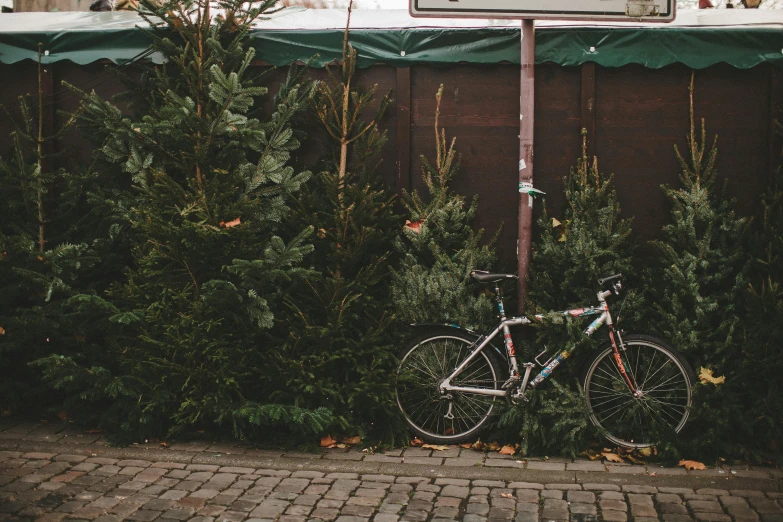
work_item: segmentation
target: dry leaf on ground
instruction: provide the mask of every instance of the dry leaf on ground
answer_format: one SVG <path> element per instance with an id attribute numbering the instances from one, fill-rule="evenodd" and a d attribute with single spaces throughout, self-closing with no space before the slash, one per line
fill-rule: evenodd
<path id="1" fill-rule="evenodd" d="M 449 446 L 443 445 L 424 444 L 420 447 L 427 449 L 430 449 L 438 451 L 442 451 L 450 449 Z"/>
<path id="2" fill-rule="evenodd" d="M 422 440 L 416 437 L 414 437 L 414 439 L 410 441 L 410 446 L 415 447 L 419 447 L 423 445 L 424 443 Z"/>
<path id="3" fill-rule="evenodd" d="M 343 437 L 341 438 L 341 442 L 345 444 L 356 445 L 361 443 L 361 437 L 359 436 L 353 436 L 351 437 Z"/>
<path id="4" fill-rule="evenodd" d="M 471 449 L 473 445 L 472 443 L 462 443 L 464 444 L 460 444 L 459 447 L 465 449 Z"/>
<path id="5" fill-rule="evenodd" d="M 330 436 L 332 435 L 326 435 L 320 439 L 320 447 L 329 447 L 337 443 L 337 440 L 336 440 Z"/>
<path id="6" fill-rule="evenodd" d="M 501 493 L 501 497 L 506 498 L 513 498 L 513 494 L 509 493 Z"/>
<path id="7" fill-rule="evenodd" d="M 478 440 L 470 446 L 472 449 L 478 451 L 484 451 L 485 447 L 485 444 L 479 440 Z"/>
<path id="8" fill-rule="evenodd" d="M 717 385 L 725 383 L 725 376 L 715 377 L 713 375 L 713 370 L 709 368 L 701 367 L 699 374 L 699 380 L 704 384 L 711 383 L 717 386 Z"/>
<path id="9" fill-rule="evenodd" d="M 610 452 L 603 452 L 601 455 L 609 462 L 622 463 L 624 462 L 623 458 L 618 455 L 618 454 Z"/>
<path id="10" fill-rule="evenodd" d="M 0 335 L 5 335 L 5 331 L 4 328 L 0 327 Z"/>
<path id="11" fill-rule="evenodd" d="M 499 454 L 502 455 L 514 455 L 516 451 L 515 447 L 510 445 L 505 445 L 500 449 Z"/>
<path id="12" fill-rule="evenodd" d="M 689 470 L 705 470 L 706 466 L 702 463 L 697 461 L 689 460 L 680 460 L 677 466 L 682 466 Z"/>
<path id="13" fill-rule="evenodd" d="M 498 442 L 492 442 L 492 443 L 487 444 L 485 449 L 488 451 L 498 451 L 502 448 Z"/>

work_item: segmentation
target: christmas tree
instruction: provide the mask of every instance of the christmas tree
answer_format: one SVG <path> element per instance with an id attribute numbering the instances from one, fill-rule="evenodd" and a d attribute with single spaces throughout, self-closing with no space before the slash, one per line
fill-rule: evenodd
<path id="1" fill-rule="evenodd" d="M 744 245 L 747 220 L 736 215 L 732 201 L 725 197 L 725 184 L 722 193 L 717 188 L 717 136 L 708 142 L 705 121 L 701 119 L 701 128 L 697 131 L 694 110 L 694 74 L 689 85 L 690 116 L 686 155 L 675 144 L 675 153 L 681 168 L 680 187 L 663 186 L 663 190 L 671 205 L 671 221 L 663 228 L 663 239 L 652 242 L 658 254 L 654 267 L 647 275 L 647 288 L 652 311 L 652 325 L 658 335 L 684 354 L 693 367 L 706 369 L 708 375 L 721 376 L 738 360 L 741 337 L 739 304 L 747 284 Z M 689 424 L 675 439 L 672 434 L 662 434 L 661 451 L 671 457 L 686 455 L 708 458 L 721 452 L 738 419 L 727 412 L 740 413 L 742 408 L 735 394 L 724 396 L 717 384 L 697 385 L 694 389 Z"/>
<path id="2" fill-rule="evenodd" d="M 280 236 L 281 222 L 289 216 L 289 201 L 311 175 L 288 166 L 291 152 L 299 147 L 290 120 L 306 107 L 312 91 L 295 69 L 279 88 L 271 114 L 263 115 L 258 102 L 268 92 L 251 69 L 255 51 L 247 45 L 250 25 L 275 5 L 273 0 L 250 4 L 239 0 L 224 1 L 216 13 L 208 0 L 192 0 L 187 2 L 143 3 L 142 16 L 153 25 L 151 50 L 163 57 L 163 65 L 148 64 L 129 112 L 93 93 L 84 93 L 81 125 L 115 175 L 128 177 L 137 196 L 129 213 L 132 242 L 132 263 L 123 282 L 106 295 L 81 296 L 82 308 L 103 313 L 95 318 L 114 329 L 105 343 L 103 356 L 96 360 L 80 353 L 51 357 L 41 363 L 49 380 L 77 397 L 100 403 L 103 423 L 131 437 L 170 433 L 185 429 L 231 425 L 241 434 L 252 433 L 254 426 L 275 425 L 291 431 L 320 432 L 331 419 L 327 412 L 304 410 L 293 404 L 269 404 L 269 396 L 281 383 L 268 371 L 268 361 L 280 356 L 274 338 L 282 296 L 293 281 L 306 274 L 299 266 L 312 247 L 306 243 L 312 231 L 303 227 L 287 242 Z"/>
<path id="3" fill-rule="evenodd" d="M 327 150 L 320 172 L 302 193 L 295 214 L 297 222 L 315 229 L 314 254 L 308 259 L 313 272 L 306 283 L 299 286 L 289 299 L 291 333 L 276 364 L 280 374 L 286 376 L 286 385 L 275 394 L 308 406 L 325 405 L 343 420 L 343 425 L 371 436 L 385 437 L 394 431 L 397 413 L 391 376 L 395 367 L 394 347 L 389 328 L 393 318 L 388 283 L 393 241 L 400 221 L 393 208 L 394 196 L 387 191 L 377 170 L 378 163 L 374 158 L 386 142 L 386 134 L 378 127 L 391 100 L 389 95 L 376 99 L 377 85 L 368 89 L 357 88 L 356 71 L 357 50 L 349 43 L 350 7 L 344 36 L 342 58 L 337 71 L 329 67 L 327 80 L 318 84 L 313 107 L 326 135 Z M 361 118 L 363 114 L 371 115 L 367 122 Z M 369 108 L 375 100 L 377 109 Z"/>
<path id="4" fill-rule="evenodd" d="M 689 86 L 690 100 L 690 127 L 687 137 L 688 152 L 684 156 L 675 144 L 675 153 L 681 167 L 680 187 L 663 186 L 663 190 L 671 205 L 671 222 L 663 228 L 663 239 L 652 243 L 659 255 L 658 261 L 659 269 L 653 273 L 647 287 L 653 290 L 651 302 L 656 313 L 656 326 L 660 335 L 678 349 L 688 355 L 696 365 L 718 365 L 727 358 L 735 343 L 739 320 L 736 307 L 741 290 L 745 285 L 743 251 L 740 247 L 748 220 L 735 215 L 732 201 L 716 190 L 717 172 L 715 166 L 717 155 L 717 135 L 711 143 L 707 142 L 705 121 L 701 119 L 701 128 L 698 136 L 694 113 L 694 76 Z"/>
<path id="5" fill-rule="evenodd" d="M 426 201 L 418 191 L 403 192 L 402 199 L 408 219 L 402 235 L 397 241 L 397 248 L 403 255 L 400 268 L 393 271 L 392 294 L 398 319 L 409 323 L 446 321 L 469 327 L 488 326 L 495 316 L 493 301 L 485 294 L 479 294 L 480 285 L 473 283 L 471 270 L 492 270 L 495 260 L 494 241 L 481 245 L 482 230 L 476 231 L 471 227 L 477 211 L 477 197 L 467 207 L 464 197 L 450 191 L 450 183 L 459 170 L 460 158 L 454 149 L 456 138 L 447 143 L 445 130 L 438 127 L 443 88 L 442 84 L 436 95 L 435 132 L 436 154 L 434 164 L 422 156 L 422 176 L 428 195 Z"/>
<path id="6" fill-rule="evenodd" d="M 621 272 L 632 280 L 633 244 L 630 238 L 632 219 L 623 219 L 611 176 L 604 176 L 599 172 L 597 159 L 587 157 L 586 134 L 583 130 L 582 150 L 576 166 L 564 180 L 566 206 L 561 220 L 550 216 L 545 207 L 538 221 L 539 233 L 532 250 L 528 309 L 541 313 L 596 304 L 597 278 Z M 587 407 L 576 374 L 598 339 L 585 340 L 583 332 L 586 325 L 579 320 L 556 315 L 547 317 L 536 326 L 537 342 L 524 347 L 525 360 L 529 360 L 547 346 L 565 346 L 580 343 L 580 348 L 549 384 L 530 393 L 530 404 L 511 408 L 501 417 L 500 426 L 509 433 L 518 434 L 521 453 L 539 452 L 568 454 L 573 457 L 587 447 L 588 440 L 595 435 L 587 419 Z"/>
<path id="7" fill-rule="evenodd" d="M 39 44 L 37 97 L 20 96 L 18 109 L 3 108 L 15 128 L 10 137 L 11 148 L 0 161 L 0 188 L 4 196 L 4 205 L 0 206 L 0 372 L 3 376 L 0 385 L 0 411 L 6 414 L 23 413 L 31 406 L 41 413 L 43 407 L 54 403 L 54 397 L 47 392 L 38 372 L 28 366 L 31 361 L 57 351 L 78 349 L 84 341 L 84 331 L 70 314 L 69 303 L 74 295 L 95 286 L 96 248 L 72 233 L 79 225 L 79 216 L 75 209 L 74 189 L 76 180 L 89 176 L 88 172 L 67 170 L 61 166 L 66 161 L 58 150 L 63 134 L 71 127 L 72 119 L 54 131 L 47 129 L 46 114 L 53 100 L 43 96 L 43 74 Z"/>

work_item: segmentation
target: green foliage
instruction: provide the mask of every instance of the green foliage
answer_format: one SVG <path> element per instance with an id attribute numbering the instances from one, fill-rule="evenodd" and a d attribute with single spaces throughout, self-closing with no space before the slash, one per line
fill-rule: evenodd
<path id="1" fill-rule="evenodd" d="M 314 254 L 308 258 L 313 274 L 291 293 L 287 318 L 291 333 L 272 364 L 286 382 L 272 393 L 273 398 L 310 408 L 320 405 L 329 407 L 344 425 L 368 437 L 389 440 L 401 426 L 394 396 L 392 377 L 396 364 L 390 330 L 393 317 L 388 282 L 393 240 L 397 233 L 399 220 L 393 209 L 393 196 L 385 190 L 373 158 L 385 144 L 387 138 L 378 125 L 390 101 L 388 94 L 381 99 L 375 111 L 370 110 L 377 87 L 358 92 L 353 84 L 357 52 L 348 42 L 347 27 L 339 73 L 329 69 L 329 79 L 318 84 L 313 106 L 327 137 L 328 148 L 322 172 L 302 191 L 294 217 L 296 226 L 308 226 L 317 231 L 314 240 Z M 372 114 L 371 120 L 363 121 L 361 114 Z"/>
<path id="2" fill-rule="evenodd" d="M 566 207 L 560 220 L 550 217 L 545 208 L 538 221 L 539 235 L 534 244 L 531 260 L 529 300 L 536 309 L 543 311 L 568 307 L 595 304 L 595 296 L 598 290 L 596 279 L 618 273 L 629 277 L 632 273 L 633 244 L 630 239 L 632 219 L 620 218 L 621 211 L 611 176 L 606 177 L 599 173 L 597 158 L 587 158 L 586 132 L 583 131 L 582 153 L 575 168 L 565 180 Z"/>
<path id="3" fill-rule="evenodd" d="M 672 207 L 671 222 L 663 228 L 663 239 L 652 243 L 658 253 L 646 285 L 650 293 L 652 323 L 657 333 L 685 355 L 694 368 L 709 367 L 719 376 L 731 371 L 742 358 L 741 302 L 747 283 L 746 268 L 747 258 L 743 248 L 748 219 L 737 216 L 733 208 L 733 202 L 716 189 L 717 135 L 709 144 L 704 119 L 697 134 L 693 105 L 694 83 L 692 76 L 690 87 L 690 128 L 687 137 L 688 152 L 682 155 L 676 145 L 675 151 L 682 170 L 679 187 L 662 187 Z M 665 445 L 670 457 L 683 455 L 708 459 L 733 454 L 727 443 L 740 428 L 744 414 L 739 395 L 723 393 L 730 388 L 697 384 L 694 391 L 693 406 L 688 426 L 678 437 Z"/>
<path id="4" fill-rule="evenodd" d="M 426 202 L 416 190 L 411 193 L 403 190 L 402 201 L 408 215 L 408 223 L 395 244 L 403 256 L 401 267 L 392 273 L 392 295 L 398 319 L 409 323 L 446 321 L 472 327 L 487 327 L 494 318 L 492 300 L 485 294 L 476 295 L 479 285 L 472 284 L 471 270 L 491 270 L 496 258 L 493 247 L 494 239 L 488 244 L 481 245 L 482 230 L 474 231 L 471 225 L 477 211 L 477 197 L 466 207 L 465 197 L 450 191 L 449 184 L 459 170 L 460 158 L 454 149 L 455 139 L 447 143 L 445 129 L 439 129 L 438 125 L 443 86 L 436 93 L 437 106 L 435 117 L 436 154 L 434 165 L 422 155 L 422 175 L 429 197 Z"/>
<path id="5" fill-rule="evenodd" d="M 582 154 L 565 181 L 566 206 L 562 220 L 551 219 L 545 208 L 538 221 L 539 235 L 532 251 L 527 309 L 538 313 L 596 304 L 597 279 L 614 273 L 632 274 L 634 245 L 630 239 L 632 219 L 623 219 L 611 176 L 606 178 L 598 170 L 597 158 L 590 161 L 587 155 L 585 131 L 583 131 Z M 563 347 L 579 343 L 579 348 L 563 367 L 541 388 L 529 392 L 531 404 L 512 408 L 502 416 L 501 425 L 508 432 L 518 430 L 524 453 L 560 453 L 572 456 L 586 448 L 588 439 L 596 436 L 596 430 L 588 423 L 585 401 L 577 379 L 582 360 L 597 343 L 594 339 L 584 340 L 582 320 L 549 315 L 536 328 L 537 346 L 524 346 L 524 361 L 530 361 L 544 346 Z"/>
<path id="6" fill-rule="evenodd" d="M 52 401 L 38 374 L 26 366 L 28 362 L 56 351 L 70 349 L 80 344 L 83 334 L 72 320 L 65 305 L 72 294 L 90 286 L 89 272 L 97 262 L 94 251 L 84 242 L 70 243 L 69 227 L 75 222 L 70 214 L 69 195 L 56 192 L 59 186 L 68 186 L 75 175 L 53 166 L 56 155 L 54 150 L 70 121 L 51 135 L 45 134 L 44 101 L 41 85 L 41 67 L 39 61 L 38 80 L 38 95 L 34 101 L 28 96 L 19 98 L 18 112 L 5 111 L 15 128 L 10 137 L 11 147 L 5 159 L 0 158 L 0 190 L 3 195 L 3 203 L 0 207 L 0 329 L 0 411 L 18 413 L 32 407 L 40 408 Z"/>
<path id="7" fill-rule="evenodd" d="M 98 148 L 100 160 L 116 176 L 128 176 L 136 195 L 127 213 L 132 241 L 132 261 L 122 282 L 103 295 L 81 296 L 73 302 L 77 313 L 105 326 L 99 354 L 77 351 L 40 361 L 49 382 L 67 392 L 71 402 L 94 405 L 102 423 L 132 438 L 224 425 L 235 427 L 240 435 L 252 436 L 271 425 L 283 425 L 298 433 L 311 433 L 333 421 L 324 411 L 305 412 L 291 404 L 269 405 L 268 397 L 282 384 L 269 373 L 269 359 L 277 357 L 278 315 L 283 296 L 290 285 L 309 274 L 300 265 L 313 246 L 307 244 L 312 230 L 300 229 L 287 241 L 280 237 L 281 224 L 289 215 L 289 201 L 311 175 L 289 167 L 290 153 L 300 146 L 291 126 L 292 117 L 306 107 L 313 89 L 301 80 L 301 71 L 293 69 L 276 95 L 271 114 L 263 118 L 257 102 L 268 90 L 248 71 L 255 52 L 247 46 L 247 32 L 252 22 L 275 4 L 271 0 L 248 6 L 239 0 L 221 3 L 221 16 L 212 17 L 208 0 L 145 5 L 142 15 L 160 26 L 151 32 L 151 49 L 166 58 L 164 66 L 148 67 L 129 113 L 93 93 L 83 93 L 82 127 Z"/>
<path id="8" fill-rule="evenodd" d="M 553 377 L 550 381 L 552 389 L 534 391 L 530 394 L 531 400 L 523 407 L 508 407 L 498 421 L 498 427 L 505 431 L 510 440 L 518 440 L 520 445 L 518 452 L 521 456 L 538 455 L 563 455 L 573 458 L 587 448 L 589 442 L 595 431 L 588 419 L 588 408 L 581 388 L 575 378 L 572 383 L 562 384 Z"/>
<path id="9" fill-rule="evenodd" d="M 675 151 L 682 170 L 680 177 L 681 186 L 677 188 L 664 186 L 663 190 L 672 207 L 672 221 L 663 228 L 663 240 L 652 242 L 658 253 L 659 269 L 651 274 L 654 279 L 646 286 L 654 290 L 650 300 L 656 313 L 655 324 L 660 334 L 698 365 L 713 366 L 721 372 L 734 351 L 740 318 L 737 313 L 740 293 L 746 284 L 744 272 L 744 253 L 741 246 L 748 219 L 738 217 L 733 209 L 733 202 L 715 191 L 716 175 L 717 135 L 710 146 L 707 141 L 705 124 L 703 119 L 699 138 L 696 134 L 693 106 L 693 80 L 690 86 L 691 104 L 690 131 L 687 136 L 688 144 L 688 156 L 683 156 L 675 145 Z"/>

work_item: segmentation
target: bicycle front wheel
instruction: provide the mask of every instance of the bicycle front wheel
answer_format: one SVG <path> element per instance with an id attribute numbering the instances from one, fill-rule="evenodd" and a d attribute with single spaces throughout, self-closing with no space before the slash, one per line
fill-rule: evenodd
<path id="1" fill-rule="evenodd" d="M 648 447 L 654 444 L 658 435 L 667 431 L 680 432 L 689 416 L 694 378 L 691 368 L 682 356 L 663 342 L 652 337 L 639 335 L 629 335 L 624 338 L 624 348 L 620 352 L 624 367 L 637 388 L 637 393 L 633 395 L 619 369 L 611 345 L 604 345 L 586 368 L 583 381 L 585 394 L 590 412 L 590 419 L 595 425 L 604 430 L 606 438 L 619 446 L 630 448 Z"/>
<path id="2" fill-rule="evenodd" d="M 421 336 L 406 346 L 399 354 L 400 363 L 397 374 L 397 402 L 407 424 L 414 433 L 424 440 L 441 444 L 452 444 L 470 440 L 486 425 L 494 408 L 496 397 L 475 393 L 451 392 L 442 395 L 439 390 L 440 383 L 452 373 L 467 357 L 476 338 L 455 328 L 453 332 L 433 332 Z M 500 367 L 490 346 L 486 346 L 450 384 L 454 386 L 496 390 L 500 387 Z"/>

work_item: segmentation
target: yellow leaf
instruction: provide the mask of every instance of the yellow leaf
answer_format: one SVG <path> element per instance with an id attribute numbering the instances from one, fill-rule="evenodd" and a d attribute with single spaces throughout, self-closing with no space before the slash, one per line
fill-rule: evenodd
<path id="1" fill-rule="evenodd" d="M 485 444 L 483 443 L 479 440 L 476 441 L 476 442 L 472 444 L 471 448 L 477 451 L 484 451 L 485 449 Z"/>
<path id="2" fill-rule="evenodd" d="M 343 443 L 337 443 L 339 444 L 334 444 L 328 447 L 331 448 L 335 448 L 344 449 L 348 447 L 348 445 Z"/>
<path id="3" fill-rule="evenodd" d="M 565 242 L 566 240 L 566 235 L 567 234 L 563 233 L 558 240 L 558 242 Z"/>
<path id="4" fill-rule="evenodd" d="M 682 460 L 678 462 L 678 466 L 682 466 L 689 470 L 705 470 L 706 466 L 703 463 L 691 460 Z"/>
<path id="5" fill-rule="evenodd" d="M 499 454 L 502 455 L 514 455 L 515 451 L 514 447 L 510 445 L 505 445 L 500 449 Z"/>
<path id="6" fill-rule="evenodd" d="M 506 498 L 513 498 L 513 494 L 509 493 L 501 493 L 501 497 Z"/>
<path id="7" fill-rule="evenodd" d="M 604 452 L 601 454 L 607 461 L 611 462 L 622 463 L 624 462 L 623 458 L 616 454 L 617 453 L 608 452 Z"/>
<path id="8" fill-rule="evenodd" d="M 470 443 L 462 443 L 464 444 L 460 444 L 459 446 L 464 449 L 470 449 L 472 448 L 472 444 Z"/>
<path id="9" fill-rule="evenodd" d="M 561 222 L 555 218 L 553 216 L 552 221 L 552 227 L 555 228 L 561 225 Z"/>
<path id="10" fill-rule="evenodd" d="M 341 442 L 345 444 L 355 445 L 361 443 L 361 437 L 359 436 L 353 436 L 351 437 L 343 437 L 341 438 Z"/>
<path id="11" fill-rule="evenodd" d="M 636 451 L 643 457 L 649 457 L 653 455 L 654 453 L 654 447 L 650 446 L 642 448 L 641 448 Z"/>
<path id="12" fill-rule="evenodd" d="M 489 451 L 498 451 L 502 448 L 498 442 L 492 442 L 487 445 L 485 449 Z"/>
<path id="13" fill-rule="evenodd" d="M 715 377 L 713 375 L 713 370 L 705 367 L 700 367 L 699 380 L 704 384 L 711 383 L 717 386 L 717 385 L 725 383 L 725 376 Z"/>
<path id="14" fill-rule="evenodd" d="M 337 443 L 337 441 L 329 435 L 326 435 L 320 439 L 320 447 L 329 447 Z"/>
<path id="15" fill-rule="evenodd" d="M 443 445 L 424 444 L 420 447 L 430 449 L 438 451 L 442 451 L 450 449 L 449 446 Z"/>

